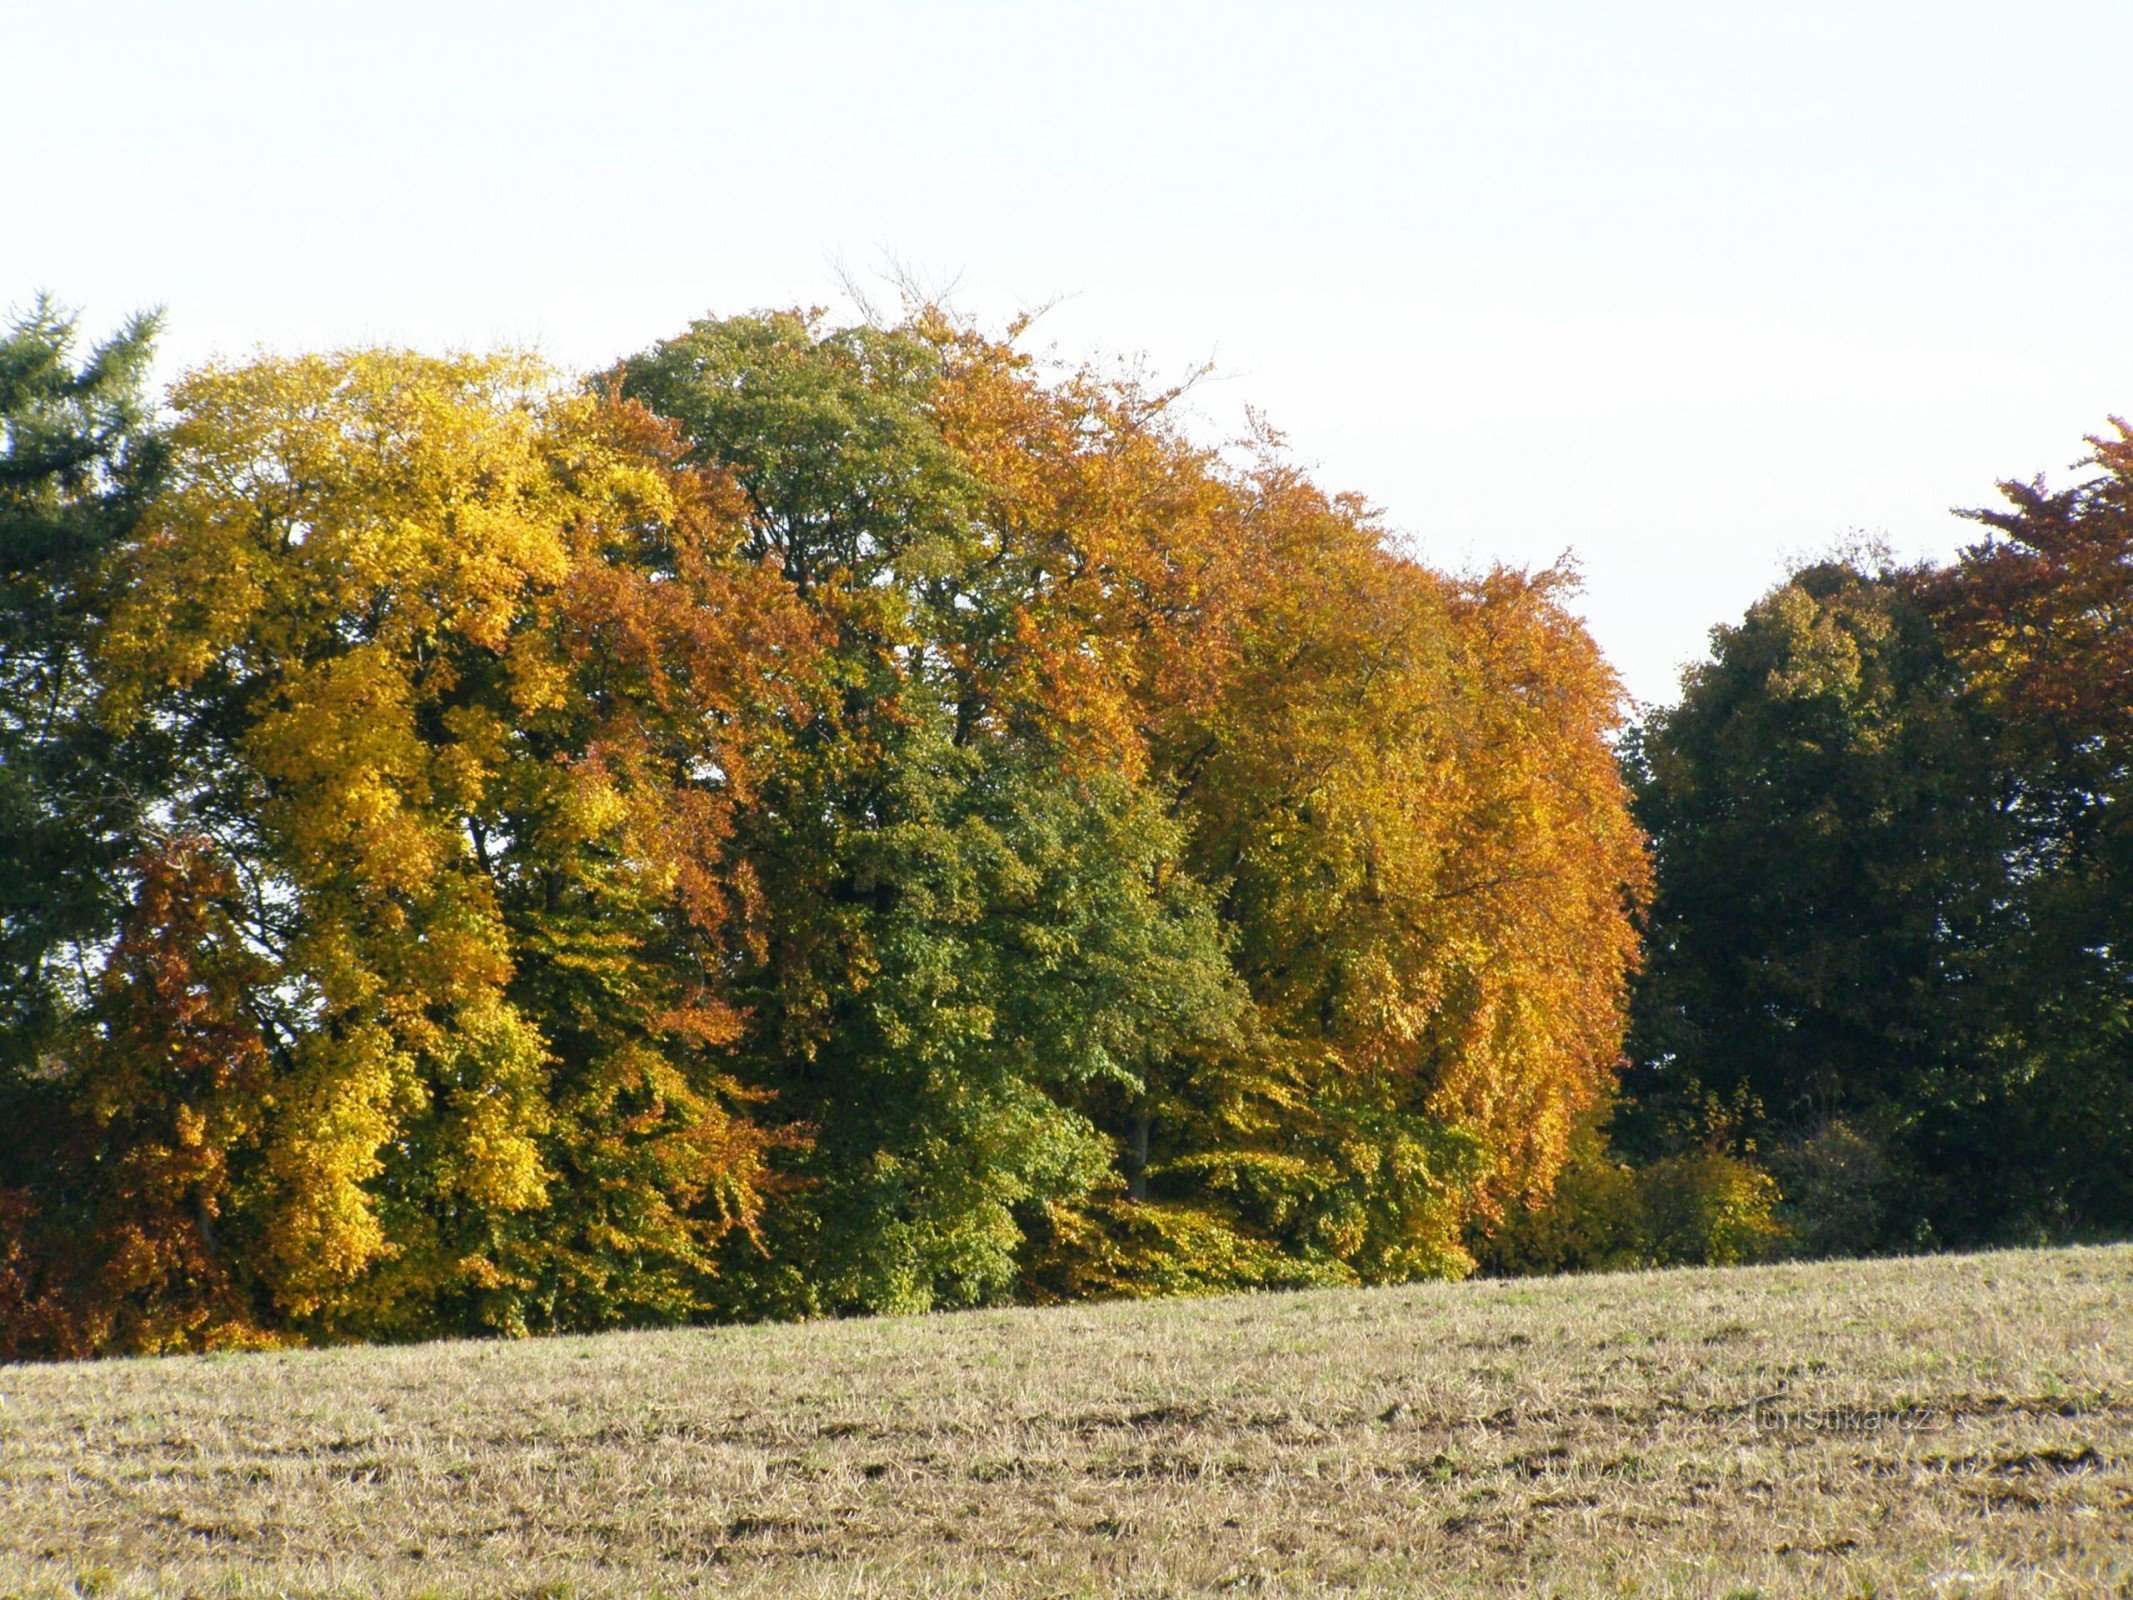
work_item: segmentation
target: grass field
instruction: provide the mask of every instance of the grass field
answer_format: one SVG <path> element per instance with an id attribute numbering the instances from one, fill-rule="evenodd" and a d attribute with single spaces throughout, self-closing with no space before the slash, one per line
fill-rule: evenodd
<path id="1" fill-rule="evenodd" d="M 0 1369 L 0 1594 L 449 1596 L 1373 1594 L 1843 1595 L 2133 1594 L 2133 1246 L 1921 1260 L 1449 1285 L 811 1325 Z"/>

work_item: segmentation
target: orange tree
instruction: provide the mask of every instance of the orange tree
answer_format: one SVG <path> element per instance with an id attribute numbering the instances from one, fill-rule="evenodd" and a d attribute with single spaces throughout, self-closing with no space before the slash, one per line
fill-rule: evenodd
<path id="1" fill-rule="evenodd" d="M 1184 1053 L 1110 1110 L 1127 1204 L 1104 1200 L 1063 1228 L 1091 1258 L 1056 1262 L 1062 1282 L 1107 1288 L 1315 1278 L 1378 1280 L 1467 1270 L 1461 1235 L 1472 1219 L 1547 1193 L 1576 1116 L 1615 1068 L 1645 866 L 1610 746 L 1620 691 L 1583 631 L 1560 605 L 1560 574 L 1447 578 L 1402 556 L 1357 500 L 1327 496 L 1283 462 L 1275 440 L 1251 440 L 1241 469 L 1194 445 L 1167 417 L 1173 395 L 1077 374 L 1045 386 L 1009 350 L 966 339 L 948 425 L 990 469 L 994 525 L 1042 554 L 1031 609 L 1072 619 L 1087 636 L 1048 677 L 1101 709 L 1080 715 L 1188 828 L 1185 864 L 1217 899 L 1235 969 L 1254 1000 L 1244 1045 Z"/>

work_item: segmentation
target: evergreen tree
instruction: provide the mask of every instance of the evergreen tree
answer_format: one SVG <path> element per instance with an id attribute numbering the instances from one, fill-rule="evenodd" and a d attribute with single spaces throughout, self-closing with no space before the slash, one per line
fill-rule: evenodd
<path id="1" fill-rule="evenodd" d="M 159 318 L 142 314 L 77 362 L 78 322 L 48 298 L 39 298 L 0 340 L 0 1075 L 28 1068 L 60 1016 L 87 997 L 76 954 L 109 935 L 125 899 L 122 864 L 131 855 L 142 809 L 152 796 L 159 751 L 121 748 L 88 714 L 96 688 L 85 645 L 98 619 L 98 564 L 130 525 L 155 481 L 160 450 L 144 388 Z"/>

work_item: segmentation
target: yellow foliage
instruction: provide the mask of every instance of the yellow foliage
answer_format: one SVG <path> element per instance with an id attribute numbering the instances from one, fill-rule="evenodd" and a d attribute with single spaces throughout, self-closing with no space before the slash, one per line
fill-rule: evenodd
<path id="1" fill-rule="evenodd" d="M 271 1291 L 284 1313 L 321 1331 L 421 1328 L 431 1296 L 528 1286 L 511 1256 L 548 1247 L 516 1236 L 510 1218 L 542 1211 L 579 1132 L 557 1121 L 553 1074 L 568 1067 L 514 995 L 540 931 L 510 900 L 532 871 L 612 900 L 615 938 L 582 965 L 650 1031 L 730 1038 L 734 1023 L 709 994 L 685 1002 L 637 961 L 665 912 L 720 933 L 722 797 L 675 791 L 679 754 L 645 745 L 647 714 L 695 718 L 704 763 L 739 764 L 717 733 L 717 681 L 709 655 L 676 666 L 704 696 L 684 706 L 615 705 L 588 695 L 586 674 L 646 673 L 642 653 L 671 649 L 672 617 L 725 601 L 720 628 L 743 627 L 745 582 L 709 570 L 724 554 L 716 507 L 650 420 L 601 396 L 565 391 L 539 363 L 517 356 L 430 358 L 390 350 L 207 367 L 173 387 L 173 486 L 155 500 L 113 580 L 114 608 L 100 641 L 106 719 L 121 726 L 178 709 L 218 743 L 186 752 L 198 769 L 193 804 L 250 873 L 254 936 L 274 950 L 284 1058 L 261 1140 Z M 636 1109 L 649 1141 L 692 1143 L 696 1164 L 662 1157 L 677 1196 L 715 1196 L 711 1231 L 751 1215 L 754 1157 L 739 1132 L 704 1139 L 731 1087 L 696 1069 Z M 615 540 L 656 538 L 685 569 L 670 607 L 609 559 Z"/>

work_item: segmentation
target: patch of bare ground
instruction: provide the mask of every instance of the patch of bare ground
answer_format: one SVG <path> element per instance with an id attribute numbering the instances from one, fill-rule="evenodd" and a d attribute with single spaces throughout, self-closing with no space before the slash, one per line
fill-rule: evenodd
<path id="1" fill-rule="evenodd" d="M 220 1596 L 1073 1595 L 2133 1595 L 2133 1246 L 1936 1259 L 1445 1285 L 841 1323 L 0 1369 L 0 1595 Z"/>

